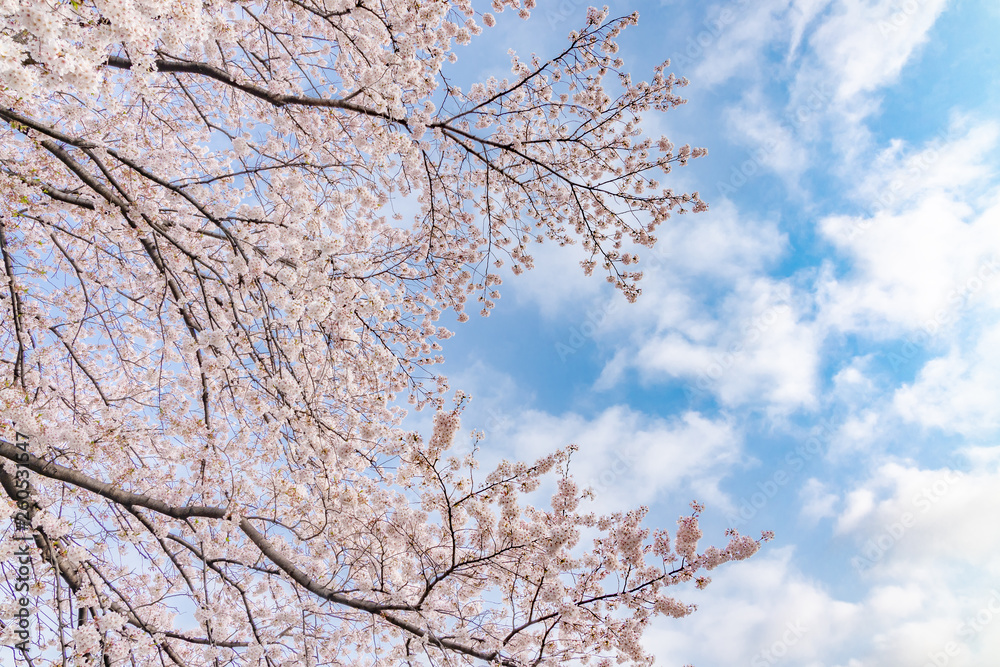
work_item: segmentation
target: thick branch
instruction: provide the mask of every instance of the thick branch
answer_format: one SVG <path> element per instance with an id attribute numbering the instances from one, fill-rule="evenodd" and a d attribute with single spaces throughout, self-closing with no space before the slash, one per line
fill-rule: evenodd
<path id="1" fill-rule="evenodd" d="M 43 476 L 70 484 L 87 490 L 126 507 L 143 507 L 173 518 L 180 519 L 199 517 L 223 519 L 231 512 L 225 508 L 201 506 L 193 506 L 176 507 L 154 498 L 122 490 L 62 465 L 45 461 L 29 453 L 24 452 L 11 443 L 0 439 L 0 456 L 25 466 L 30 470 Z"/>
<path id="2" fill-rule="evenodd" d="M 203 76 L 220 82 L 278 107 L 291 106 L 300 106 L 342 109 L 365 115 L 399 123 L 406 124 L 406 118 L 396 118 L 386 113 L 365 107 L 345 100 L 306 96 L 273 93 L 262 87 L 246 82 L 240 82 L 223 70 L 204 63 L 157 59 L 152 63 L 158 72 L 171 73 L 187 73 Z M 130 59 L 117 56 L 109 56 L 106 62 L 108 66 L 120 69 L 131 69 L 133 64 Z"/>
<path id="3" fill-rule="evenodd" d="M 241 529 L 263 554 L 298 584 L 321 598 L 383 618 L 389 623 L 414 635 L 425 638 L 430 644 L 509 667 L 518 667 L 518 663 L 507 659 L 499 659 L 498 653 L 482 651 L 448 639 L 439 638 L 421 626 L 386 612 L 393 611 L 417 611 L 411 605 L 388 605 L 365 600 L 356 600 L 322 586 L 285 556 L 259 531 L 245 517 L 238 522 Z M 173 518 L 182 519 L 198 517 L 224 519 L 231 516 L 231 510 L 219 507 L 195 506 L 176 507 L 151 497 L 124 491 L 64 466 L 44 461 L 33 455 L 25 453 L 10 442 L 0 439 L 0 456 L 16 462 L 41 475 L 85 489 L 128 508 L 143 507 Z"/>

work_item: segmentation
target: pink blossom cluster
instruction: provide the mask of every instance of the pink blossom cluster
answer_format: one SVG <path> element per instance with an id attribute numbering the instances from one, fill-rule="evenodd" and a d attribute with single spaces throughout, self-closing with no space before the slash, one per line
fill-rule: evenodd
<path id="1" fill-rule="evenodd" d="M 425 663 L 523 665 L 550 659 L 649 663 L 640 640 L 654 615 L 683 616 L 693 608 L 664 595 L 665 587 L 694 579 L 696 571 L 750 555 L 758 543 L 734 536 L 728 548 L 697 554 L 697 514 L 682 521 L 675 540 L 644 527 L 645 508 L 598 518 L 580 510 L 582 491 L 569 474 L 571 447 L 526 463 L 502 461 L 481 474 L 474 455 L 449 456 L 461 427 L 463 398 L 446 410 L 447 378 L 439 372 L 447 312 L 465 321 L 471 307 L 488 314 L 496 305 L 505 267 L 516 276 L 533 267 L 537 242 L 578 245 L 584 272 L 600 271 L 631 300 L 639 294 L 641 255 L 670 216 L 706 208 L 697 193 L 676 193 L 661 182 L 673 168 L 705 152 L 644 134 L 645 119 L 683 103 L 666 62 L 636 83 L 618 53 L 622 32 L 638 20 L 595 9 L 549 58 L 510 55 L 510 74 L 460 88 L 450 73 L 460 45 L 470 43 L 504 11 L 530 16 L 534 0 L 494 0 L 489 14 L 468 0 L 268 0 L 0 0 L 0 395 L 2 476 L 13 470 L 10 425 L 31 436 L 32 520 L 43 655 L 65 655 L 72 664 L 321 665 Z M 429 438 L 402 428 L 407 405 L 435 411 Z M 527 501 L 554 477 L 548 509 Z M 17 509 L 5 491 L 0 514 Z"/>

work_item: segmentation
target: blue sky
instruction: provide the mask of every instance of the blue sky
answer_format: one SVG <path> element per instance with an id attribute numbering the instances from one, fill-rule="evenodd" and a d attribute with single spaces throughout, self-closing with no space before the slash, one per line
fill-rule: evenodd
<path id="1" fill-rule="evenodd" d="M 649 132 L 709 149 L 708 155 L 669 175 L 675 190 L 699 191 L 712 207 L 707 214 L 677 217 L 661 231 L 642 282 L 643 296 L 631 306 L 599 280 L 583 277 L 574 248 L 539 247 L 535 270 L 505 282 L 503 297 L 491 317 L 459 325 L 445 348 L 451 385 L 474 396 L 462 426 L 486 431 L 485 456 L 530 458 L 572 442 L 581 448 L 572 463 L 578 477 L 598 490 L 593 508 L 608 511 L 648 503 L 652 523 L 669 528 L 694 497 L 705 503 L 706 543 L 722 544 L 727 525 L 752 534 L 774 529 L 778 536 L 750 561 L 722 568 L 706 591 L 677 591 L 700 610 L 688 619 L 658 621 L 647 642 L 664 664 L 843 667 L 993 664 L 1000 656 L 1000 221 L 1000 45 L 1000 5 L 987 1 L 740 0 L 719 4 L 666 0 L 613 3 L 612 16 L 639 10 L 641 25 L 624 33 L 621 52 L 638 79 L 667 57 L 674 73 L 689 78 L 686 106 L 647 121 Z M 460 54 L 471 77 L 506 70 L 506 50 L 551 54 L 585 14 L 587 3 L 566 0 L 537 8 L 528 24 L 505 15 L 494 30 Z"/>

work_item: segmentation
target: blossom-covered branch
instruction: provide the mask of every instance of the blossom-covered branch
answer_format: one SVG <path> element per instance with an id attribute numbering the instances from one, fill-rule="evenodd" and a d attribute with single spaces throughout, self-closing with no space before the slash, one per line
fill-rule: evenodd
<path id="1" fill-rule="evenodd" d="M 682 103 L 666 63 L 636 83 L 617 54 L 621 32 L 638 19 L 597 10 L 549 58 L 511 56 L 511 76 L 460 87 L 448 73 L 456 51 L 496 20 L 466 1 L 285 0 L 258 2 L 162 0 L 11 0 L 0 4 L 0 317 L 0 411 L 5 427 L 31 434 L 31 527 L 38 560 L 43 649 L 71 664 L 418 664 L 447 657 L 457 663 L 524 665 L 599 657 L 649 662 L 637 640 L 652 615 L 689 613 L 663 590 L 756 550 L 758 541 L 734 535 L 723 550 L 695 551 L 696 513 L 681 524 L 677 547 L 641 526 L 644 510 L 600 518 L 578 510 L 584 491 L 567 474 L 569 450 L 478 474 L 476 458 L 450 456 L 463 403 L 446 409 L 447 379 L 433 371 L 449 331 L 438 322 L 449 308 L 464 322 L 472 299 L 484 315 L 496 305 L 503 271 L 531 269 L 536 241 L 580 245 L 583 271 L 601 270 L 630 300 L 639 295 L 637 257 L 673 213 L 705 208 L 697 193 L 677 194 L 659 182 L 671 168 L 705 152 L 643 135 L 642 117 Z M 1 508 L 14 515 L 13 444 L 0 442 Z M 434 430 L 427 438 L 402 428 L 405 403 L 435 410 Z M 526 501 L 547 476 L 558 479 L 550 510 L 539 510 Z M 531 0 L 496 0 L 492 9 L 530 14 Z"/>

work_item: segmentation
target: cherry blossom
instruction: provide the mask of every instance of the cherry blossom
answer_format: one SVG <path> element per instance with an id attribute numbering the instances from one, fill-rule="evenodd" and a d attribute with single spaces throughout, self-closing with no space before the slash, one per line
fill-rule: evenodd
<path id="1" fill-rule="evenodd" d="M 473 454 L 455 455 L 466 396 L 449 405 L 447 379 L 434 370 L 450 332 L 439 323 L 447 310 L 466 321 L 470 307 L 487 315 L 496 305 L 504 266 L 517 276 L 533 266 L 532 246 L 539 241 L 579 246 L 584 272 L 600 271 L 631 301 L 639 295 L 641 257 L 671 214 L 706 209 L 697 193 L 675 193 L 658 180 L 705 151 L 643 134 L 642 118 L 682 104 L 667 62 L 636 83 L 617 54 L 619 37 L 638 19 L 592 8 L 564 44 L 545 56 L 511 54 L 511 76 L 460 88 L 447 75 L 457 52 L 508 10 L 528 19 L 532 0 L 496 0 L 482 7 L 464 0 L 272 0 L 0 0 L 0 407 L 1 513 L 14 516 L 15 431 L 28 437 L 39 654 L 69 665 L 348 665 L 447 664 L 652 663 L 640 640 L 654 615 L 682 616 L 694 609 L 664 592 L 708 569 L 753 555 L 760 541 L 733 534 L 726 548 L 697 552 L 699 506 L 681 521 L 674 539 L 644 527 L 646 508 L 600 517 L 580 510 L 584 490 L 570 477 L 572 447 L 559 448 L 533 462 L 504 462 L 484 473 Z M 431 434 L 404 429 L 404 405 L 435 411 Z M 556 489 L 547 510 L 527 501 L 553 477 Z M 8 530 L 0 543 L 0 563 L 16 548 Z"/>

